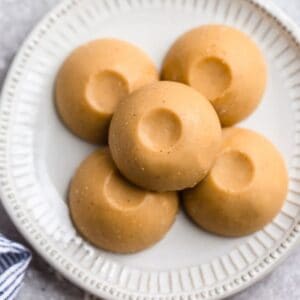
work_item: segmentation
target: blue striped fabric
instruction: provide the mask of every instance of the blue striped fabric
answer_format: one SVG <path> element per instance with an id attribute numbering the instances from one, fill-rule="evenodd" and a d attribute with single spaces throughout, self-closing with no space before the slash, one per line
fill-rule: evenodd
<path id="1" fill-rule="evenodd" d="M 15 298 L 22 284 L 23 278 L 25 274 L 26 269 L 31 259 L 31 253 L 24 247 L 14 242 L 7 240 L 4 236 L 0 235 L 0 300 L 11 300 Z"/>

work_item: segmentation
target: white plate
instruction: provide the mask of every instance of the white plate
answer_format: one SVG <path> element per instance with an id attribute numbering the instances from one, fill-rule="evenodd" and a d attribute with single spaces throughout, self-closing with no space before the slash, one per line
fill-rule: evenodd
<path id="1" fill-rule="evenodd" d="M 269 1 L 253 0 L 117 0 L 113 1 L 95 0 L 68 0 L 63 2 L 40 23 L 25 43 L 15 61 L 4 86 L 1 103 L 0 128 L 0 179 L 3 204 L 16 225 L 28 240 L 45 259 L 70 280 L 94 294 L 111 299 L 215 299 L 227 296 L 244 288 L 260 278 L 272 269 L 280 259 L 286 255 L 299 238 L 300 178 L 300 81 L 299 30 Z M 208 234 L 198 229 L 181 214 L 165 239 L 150 249 L 134 255 L 114 255 L 90 246 L 77 235 L 70 221 L 65 200 L 68 183 L 76 167 L 93 147 L 75 137 L 67 131 L 58 119 L 53 104 L 53 85 L 57 71 L 64 59 L 76 46 L 93 39 L 103 37 L 116 37 L 135 43 L 146 51 L 159 66 L 168 48 L 178 35 L 197 25 L 214 22 L 229 24 L 249 34 L 263 51 L 267 60 L 269 72 L 268 86 L 262 103 L 257 111 L 242 125 L 255 129 L 269 137 L 280 149 L 289 165 L 290 189 L 284 208 L 274 221 L 263 230 L 249 237 L 234 239 L 227 239 Z"/>

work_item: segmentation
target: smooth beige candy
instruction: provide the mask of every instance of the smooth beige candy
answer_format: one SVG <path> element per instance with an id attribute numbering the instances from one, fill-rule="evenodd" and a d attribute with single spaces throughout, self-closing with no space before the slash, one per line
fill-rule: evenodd
<path id="1" fill-rule="evenodd" d="M 120 175 L 115 166 L 107 149 L 94 151 L 80 166 L 72 181 L 69 194 L 69 204 L 72 218 L 75 225 L 78 230 L 88 241 L 97 246 L 106 250 L 119 253 L 129 253 L 142 250 L 152 245 L 162 239 L 171 226 L 175 219 L 178 208 L 178 203 L 177 194 L 173 192 L 163 193 L 152 193 L 141 189 L 131 184 Z"/>
<path id="2" fill-rule="evenodd" d="M 115 108 L 120 100 L 134 90 L 154 81 L 158 80 L 158 73 L 153 63 L 147 55 L 137 47 L 126 42 L 114 39 L 100 39 L 89 43 L 78 48 L 66 59 L 57 76 L 56 89 L 56 103 L 57 109 L 61 118 L 67 127 L 75 134 L 85 140 L 92 143 L 103 143 L 107 141 L 107 136 L 109 124 Z"/>
<path id="3" fill-rule="evenodd" d="M 215 159 L 221 140 L 221 127 L 216 113 L 208 100 L 195 90 L 181 83 L 161 81 L 146 86 L 133 93 L 128 97 L 121 101 L 112 119 L 109 135 L 109 143 L 113 159 L 123 175 L 132 182 L 141 187 L 156 191 L 173 191 L 195 186 L 207 174 Z"/>
<path id="4" fill-rule="evenodd" d="M 206 178 L 194 188 L 183 192 L 183 203 L 187 213 L 198 225 L 207 230 L 214 233 L 225 236 L 240 236 L 252 233 L 262 228 L 274 218 L 281 208 L 283 204 L 287 193 L 288 181 L 288 174 L 283 160 L 280 154 L 274 146 L 264 137 L 250 130 L 235 128 L 224 129 L 222 149 L 213 167 Z"/>
<path id="5" fill-rule="evenodd" d="M 250 115 L 258 105 L 265 89 L 267 72 L 265 63 L 261 52 L 251 39 L 243 33 L 233 28 L 222 25 L 206 25 L 194 29 L 181 36 L 174 44 L 169 51 L 164 61 L 162 73 L 162 79 L 167 80 L 178 81 L 189 85 L 195 88 L 211 101 L 218 114 L 223 126 L 230 126 L 240 121 Z"/>

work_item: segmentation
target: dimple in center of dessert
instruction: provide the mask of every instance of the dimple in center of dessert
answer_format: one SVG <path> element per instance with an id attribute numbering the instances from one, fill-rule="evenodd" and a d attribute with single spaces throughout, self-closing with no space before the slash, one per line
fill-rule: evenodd
<path id="1" fill-rule="evenodd" d="M 128 209 L 136 207 L 142 203 L 145 199 L 145 192 L 139 189 L 135 186 L 128 182 L 124 183 L 124 179 L 122 179 L 117 171 L 113 171 L 107 178 L 104 184 L 104 192 L 107 200 L 114 204 L 118 207 L 122 209 Z"/>
<path id="2" fill-rule="evenodd" d="M 123 76 L 113 71 L 104 71 L 91 76 L 86 89 L 87 98 L 90 104 L 95 108 L 101 112 L 109 113 L 113 113 L 117 105 L 121 99 L 128 95 L 129 91 L 128 84 L 125 78 L 121 77 Z"/>
<path id="3" fill-rule="evenodd" d="M 238 192 L 247 187 L 251 182 L 253 178 L 254 174 L 254 167 L 252 162 L 248 156 L 242 152 L 236 151 L 231 150 L 224 153 L 218 158 L 211 172 L 211 175 L 216 184 L 221 188 L 226 191 L 234 192 Z"/>
<path id="4" fill-rule="evenodd" d="M 160 108 L 151 111 L 146 114 L 141 120 L 139 126 L 139 137 L 142 143 L 148 148 L 152 150 L 157 152 L 166 150 L 170 148 L 176 144 L 180 138 L 182 133 L 182 126 L 181 121 L 175 113 L 170 110 L 164 108 Z"/>
<path id="5" fill-rule="evenodd" d="M 221 96 L 229 87 L 231 83 L 231 72 L 227 64 L 220 59 L 216 57 L 207 57 L 199 62 L 192 66 L 189 73 L 189 84 L 196 89 L 211 101 Z"/>

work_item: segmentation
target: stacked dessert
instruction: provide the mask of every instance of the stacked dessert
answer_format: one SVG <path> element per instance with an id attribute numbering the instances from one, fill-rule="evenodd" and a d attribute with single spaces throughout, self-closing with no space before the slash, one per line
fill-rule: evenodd
<path id="1" fill-rule="evenodd" d="M 57 76 L 55 99 L 58 113 L 65 124 L 73 133 L 88 142 L 107 146 L 95 151 L 81 163 L 72 180 L 69 193 L 69 202 L 71 217 L 78 231 L 91 243 L 106 250 L 119 253 L 130 253 L 142 250 L 162 239 L 176 219 L 180 197 L 186 214 L 200 227 L 210 232 L 224 236 L 240 236 L 250 234 L 262 228 L 277 215 L 286 197 L 288 181 L 287 171 L 280 153 L 266 138 L 250 130 L 231 127 L 250 115 L 261 101 L 266 84 L 266 65 L 260 51 L 250 38 L 236 29 L 221 25 L 206 25 L 189 31 L 180 37 L 169 50 L 164 60 L 160 77 L 154 64 L 148 56 L 134 45 L 115 39 L 101 39 L 79 47 L 66 59 Z"/>

